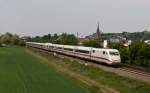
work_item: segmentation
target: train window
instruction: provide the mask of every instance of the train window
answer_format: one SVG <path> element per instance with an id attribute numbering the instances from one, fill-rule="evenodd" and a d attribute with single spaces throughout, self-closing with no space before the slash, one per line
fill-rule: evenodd
<path id="1" fill-rule="evenodd" d="M 103 54 L 105 54 L 105 51 L 103 51 Z"/>
<path id="2" fill-rule="evenodd" d="M 53 46 L 49 46 L 49 48 L 55 48 Z"/>
<path id="3" fill-rule="evenodd" d="M 91 52 L 84 50 L 76 50 L 76 52 L 86 53 L 89 54 Z"/>
<path id="4" fill-rule="evenodd" d="M 120 54 L 118 52 L 114 52 L 110 51 L 109 54 L 112 55 L 116 55 L 116 56 Z"/>
<path id="5" fill-rule="evenodd" d="M 57 47 L 58 49 L 62 49 L 62 47 Z"/>
<path id="6" fill-rule="evenodd" d="M 73 51 L 73 49 L 68 48 L 64 48 L 64 50 Z"/>
<path id="7" fill-rule="evenodd" d="M 109 54 L 105 51 L 103 51 L 103 54 L 105 55 Z"/>
<path id="8" fill-rule="evenodd" d="M 93 51 L 94 54 L 95 52 L 95 50 L 91 50 Z"/>

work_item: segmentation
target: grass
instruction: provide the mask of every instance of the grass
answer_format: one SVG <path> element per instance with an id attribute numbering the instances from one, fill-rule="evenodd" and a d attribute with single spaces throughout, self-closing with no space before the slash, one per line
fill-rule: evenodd
<path id="1" fill-rule="evenodd" d="M 0 93 L 92 93 L 96 93 L 96 91 L 95 89 L 91 89 L 87 86 L 81 83 L 77 82 L 73 79 L 68 76 L 61 73 L 57 72 L 54 68 L 40 62 L 27 53 L 21 48 L 15 47 L 0 47 Z"/>
<path id="2" fill-rule="evenodd" d="M 53 56 L 52 54 L 48 54 L 43 52 L 40 52 L 40 55 L 47 58 L 48 59 L 53 61 L 62 66 L 80 74 L 91 78 L 92 79 L 97 81 L 98 83 L 110 88 L 114 89 L 120 92 L 121 93 L 150 93 L 150 84 L 128 78 L 120 76 L 116 74 L 108 72 L 106 72 L 98 68 L 95 68 L 91 66 L 86 66 L 82 64 L 80 64 L 76 61 L 72 61 L 68 59 L 64 58 L 56 57 L 58 56 Z M 34 51 L 34 52 L 39 53 L 39 51 L 35 50 Z"/>

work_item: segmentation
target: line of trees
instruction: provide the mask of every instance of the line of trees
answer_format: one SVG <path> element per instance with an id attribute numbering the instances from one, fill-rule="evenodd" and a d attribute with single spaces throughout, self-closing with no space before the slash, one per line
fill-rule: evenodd
<path id="1" fill-rule="evenodd" d="M 7 32 L 6 34 L 0 35 L 0 46 L 5 45 L 3 44 L 8 45 L 15 45 L 24 46 L 25 44 L 25 42 L 16 34 L 12 34 Z"/>
<path id="2" fill-rule="evenodd" d="M 60 35 L 56 34 L 52 35 L 50 34 L 46 35 L 39 37 L 41 36 L 37 36 L 31 39 L 32 42 L 48 42 L 58 44 L 71 45 L 77 45 L 78 43 L 78 39 L 75 35 L 71 34 L 68 34 L 64 33 Z"/>
<path id="3" fill-rule="evenodd" d="M 40 42 L 44 43 L 48 42 L 56 44 L 71 45 L 78 45 L 79 41 L 77 37 L 73 34 L 70 34 L 64 33 L 60 35 L 56 34 L 52 35 L 50 34 L 42 36 L 38 36 L 31 38 L 31 41 L 34 42 Z M 93 39 L 92 40 L 88 40 L 83 42 L 83 46 L 91 47 L 95 47 L 98 48 L 102 47 L 99 41 L 100 40 Z"/>
<path id="4" fill-rule="evenodd" d="M 125 47 L 121 45 L 123 44 L 113 44 L 109 45 L 109 47 L 117 49 L 120 51 L 122 62 L 126 64 L 140 66 L 150 68 L 150 45 L 145 43 L 141 41 L 134 41 L 129 47 Z"/>

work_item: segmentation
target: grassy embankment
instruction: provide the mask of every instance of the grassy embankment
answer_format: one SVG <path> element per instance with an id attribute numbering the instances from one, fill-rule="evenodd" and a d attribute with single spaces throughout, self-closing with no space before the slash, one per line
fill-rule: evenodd
<path id="1" fill-rule="evenodd" d="M 0 93 L 91 93 L 91 91 L 95 91 L 96 90 L 88 89 L 90 88 L 82 83 L 78 82 L 68 76 L 63 74 L 59 72 L 53 67 L 46 64 L 44 64 L 39 60 L 30 55 L 21 48 L 15 47 L 0 47 Z"/>
<path id="2" fill-rule="evenodd" d="M 66 68 L 70 71 L 77 73 L 83 76 L 85 76 L 96 82 L 100 85 L 102 85 L 103 86 L 99 86 L 102 88 L 115 90 L 116 92 L 125 93 L 149 93 L 150 91 L 150 84 L 147 83 L 147 84 L 143 82 L 137 80 L 133 80 L 125 77 L 119 76 L 113 73 L 107 72 L 104 71 L 98 68 L 95 68 L 91 66 L 86 66 L 83 64 L 79 64 L 78 62 L 69 60 L 69 59 L 57 57 L 58 56 L 54 56 L 51 54 L 45 53 L 37 50 L 35 49 L 31 49 L 35 51 L 33 52 L 45 58 L 51 62 L 53 62 L 59 66 Z M 95 86 L 95 88 L 100 88 L 96 86 Z"/>

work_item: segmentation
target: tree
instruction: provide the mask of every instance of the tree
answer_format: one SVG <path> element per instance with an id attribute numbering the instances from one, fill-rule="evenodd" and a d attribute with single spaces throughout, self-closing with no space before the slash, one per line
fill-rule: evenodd
<path id="1" fill-rule="evenodd" d="M 11 38 L 13 35 L 12 34 L 7 32 L 7 33 L 1 36 L 1 41 L 0 39 L 1 43 L 7 44 L 10 44 L 11 42 Z"/>
<path id="2" fill-rule="evenodd" d="M 7 32 L 7 33 L 0 36 L 0 46 L 1 44 L 14 45 L 19 45 L 19 42 L 21 42 L 24 43 L 22 42 L 26 43 L 20 38 L 19 37 L 19 36 L 15 34 L 14 35 L 10 33 Z"/>
<path id="3" fill-rule="evenodd" d="M 69 45 L 77 45 L 78 43 L 78 39 L 72 34 L 68 34 L 64 33 L 58 37 L 56 41 L 56 43 L 60 44 Z"/>
<path id="4" fill-rule="evenodd" d="M 0 35 L 0 46 L 2 46 L 1 37 Z"/>
<path id="5" fill-rule="evenodd" d="M 83 42 L 83 45 L 89 47 L 93 47 L 100 48 L 101 46 L 98 40 L 91 40 Z"/>
<path id="6" fill-rule="evenodd" d="M 41 37 L 39 36 L 35 36 L 37 37 L 34 37 L 30 40 L 33 42 L 41 42 Z"/>
<path id="7" fill-rule="evenodd" d="M 150 67 L 150 45 L 143 43 L 143 44 L 139 51 L 138 50 L 136 61 L 137 61 L 137 65 L 146 67 Z"/>
<path id="8" fill-rule="evenodd" d="M 19 40 L 18 45 L 21 46 L 25 46 L 26 44 L 23 40 Z"/>
<path id="9" fill-rule="evenodd" d="M 57 40 L 59 36 L 55 33 L 53 36 L 51 36 L 50 42 L 53 43 L 57 43 Z"/>
<path id="10" fill-rule="evenodd" d="M 16 45 L 18 44 L 19 40 L 20 39 L 18 35 L 15 34 L 14 36 L 13 34 L 10 40 L 11 44 Z"/>
<path id="11" fill-rule="evenodd" d="M 129 54 L 130 60 L 130 64 L 137 64 L 136 61 L 136 60 L 138 56 L 138 52 L 144 43 L 139 41 L 136 41 L 132 42 L 133 43 L 129 46 L 130 56 Z"/>
<path id="12" fill-rule="evenodd" d="M 130 52 L 128 48 L 120 48 L 120 50 L 121 62 L 124 63 L 129 64 L 130 62 L 130 56 L 129 58 Z"/>
<path id="13" fill-rule="evenodd" d="M 51 41 L 50 40 L 49 35 L 45 35 L 41 37 L 41 40 L 43 43 Z"/>

